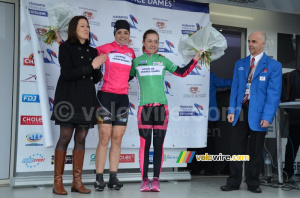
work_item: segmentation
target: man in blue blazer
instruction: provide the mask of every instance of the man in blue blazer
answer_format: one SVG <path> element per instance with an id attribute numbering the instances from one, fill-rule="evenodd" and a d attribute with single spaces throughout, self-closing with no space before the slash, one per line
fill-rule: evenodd
<path id="1" fill-rule="evenodd" d="M 250 34 L 248 40 L 248 45 L 251 55 L 236 62 L 231 90 L 230 103 L 227 119 L 233 126 L 231 134 L 231 155 L 241 155 L 245 154 L 246 147 L 248 140 L 248 136 L 250 136 L 250 159 L 248 168 L 246 171 L 246 182 L 248 186 L 248 190 L 255 193 L 261 193 L 259 177 L 260 171 L 260 165 L 262 162 L 262 155 L 264 143 L 264 139 L 269 126 L 272 122 L 280 101 L 282 81 L 282 65 L 277 61 L 268 57 L 263 51 L 266 39 L 266 33 L 258 31 Z M 230 175 L 225 186 L 221 186 L 221 190 L 226 191 L 238 190 L 242 180 L 242 161 L 230 161 Z"/>

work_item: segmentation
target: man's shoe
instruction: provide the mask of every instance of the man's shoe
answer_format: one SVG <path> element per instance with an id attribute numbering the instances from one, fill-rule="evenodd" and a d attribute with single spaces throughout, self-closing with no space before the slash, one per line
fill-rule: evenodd
<path id="1" fill-rule="evenodd" d="M 262 191 L 259 187 L 257 188 L 253 189 L 255 188 L 248 188 L 248 190 L 254 193 L 262 193 Z"/>
<path id="2" fill-rule="evenodd" d="M 283 182 L 286 182 L 294 180 L 293 179 L 293 175 L 291 174 L 283 174 Z"/>
<path id="3" fill-rule="evenodd" d="M 239 190 L 239 187 L 235 187 L 231 186 L 228 184 L 224 185 L 226 186 L 222 186 L 219 188 L 223 191 L 228 191 Z"/>

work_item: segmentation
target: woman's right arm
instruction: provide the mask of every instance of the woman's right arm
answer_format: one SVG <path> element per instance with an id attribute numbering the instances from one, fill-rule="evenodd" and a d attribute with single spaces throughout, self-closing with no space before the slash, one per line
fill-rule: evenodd
<path id="1" fill-rule="evenodd" d="M 108 56 L 108 54 L 102 54 L 100 55 L 95 58 L 94 59 L 92 63 L 93 67 L 95 68 L 93 72 L 93 76 L 94 82 L 95 84 L 99 82 L 102 78 L 103 76 L 100 70 L 100 69 L 101 65 L 105 62 Z M 100 66 L 98 66 L 99 64 Z"/>
<path id="2" fill-rule="evenodd" d="M 92 74 L 93 70 L 100 67 L 103 62 L 101 62 L 105 59 L 106 61 L 106 57 L 98 58 L 99 56 L 94 59 L 92 64 L 86 65 L 81 66 L 83 67 L 77 67 L 75 68 L 72 61 L 72 56 L 71 52 L 69 48 L 66 44 L 62 44 L 59 48 L 59 61 L 61 68 L 61 73 L 64 77 L 65 79 L 70 80 L 76 80 L 81 78 L 86 75 Z"/>
<path id="3" fill-rule="evenodd" d="M 135 64 L 136 66 L 136 61 L 135 60 L 137 59 L 133 59 L 131 68 L 129 77 L 128 82 L 132 80 L 136 75 L 136 69 L 134 68 L 136 68 Z"/>
<path id="4" fill-rule="evenodd" d="M 64 41 L 61 37 L 57 30 L 54 30 L 56 36 L 54 40 L 60 45 L 63 43 L 64 43 Z"/>

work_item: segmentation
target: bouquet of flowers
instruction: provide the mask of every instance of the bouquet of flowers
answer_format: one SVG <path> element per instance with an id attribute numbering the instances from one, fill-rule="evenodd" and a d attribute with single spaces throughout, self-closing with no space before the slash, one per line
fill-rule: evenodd
<path id="1" fill-rule="evenodd" d="M 180 40 L 178 50 L 179 52 L 182 56 L 185 62 L 187 62 L 191 60 L 197 53 L 200 49 L 204 49 L 205 50 L 201 55 L 200 62 L 206 66 L 209 66 L 211 62 L 212 61 L 217 59 L 224 55 L 224 52 L 227 47 L 227 42 L 225 38 L 221 33 L 211 26 L 211 22 L 210 24 L 199 30 L 193 34 L 191 35 L 183 35 Z"/>
<path id="2" fill-rule="evenodd" d="M 47 38 L 43 41 L 48 45 L 52 45 L 55 39 L 56 39 L 56 35 L 55 31 L 57 31 L 62 38 L 62 39 L 66 40 L 67 38 L 68 30 L 68 26 L 70 21 L 75 15 L 75 9 L 70 6 L 65 2 L 58 2 L 54 3 L 52 2 L 46 4 L 46 9 L 48 13 L 48 17 L 50 25 L 51 26 L 44 26 L 49 30 L 42 35 L 40 36 L 43 38 Z"/>

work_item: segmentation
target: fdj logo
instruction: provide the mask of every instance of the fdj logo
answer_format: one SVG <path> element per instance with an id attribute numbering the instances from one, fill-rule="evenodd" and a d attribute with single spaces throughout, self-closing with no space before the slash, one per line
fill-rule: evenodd
<path id="1" fill-rule="evenodd" d="M 169 40 L 165 40 L 165 45 L 166 43 L 167 47 L 168 48 L 164 47 L 164 43 L 159 43 L 162 44 L 162 47 L 159 47 L 158 52 L 172 53 L 176 55 L 177 57 L 178 53 L 177 55 L 176 53 L 172 51 L 172 48 L 175 48 L 174 44 L 170 41 Z"/>
<path id="2" fill-rule="evenodd" d="M 35 168 L 39 165 L 45 161 L 45 159 L 43 155 L 38 153 L 34 154 L 28 157 L 29 158 L 24 158 L 22 161 L 23 165 L 24 163 L 26 167 L 29 168 Z"/>
<path id="3" fill-rule="evenodd" d="M 56 60 L 57 58 L 57 54 L 53 51 L 51 49 L 47 49 L 46 51 L 47 53 L 46 55 L 43 51 L 43 55 L 44 63 L 47 63 L 54 64 L 58 66 L 60 66 L 54 61 L 53 56 Z M 48 53 L 48 57 L 46 57 L 47 55 Z"/>
<path id="4" fill-rule="evenodd" d="M 205 75 L 200 73 L 203 73 L 201 71 L 202 69 L 200 65 L 196 65 L 196 66 L 191 72 L 189 75 L 199 75 L 203 77 L 205 77 Z"/>
<path id="5" fill-rule="evenodd" d="M 169 91 L 171 88 L 171 84 L 167 81 L 165 81 L 165 93 L 171 95 L 172 96 L 174 95 L 169 92 Z"/>
<path id="6" fill-rule="evenodd" d="M 132 109 L 135 109 L 135 105 L 130 102 L 129 103 L 129 115 L 136 115 L 134 114 Z"/>
<path id="7" fill-rule="evenodd" d="M 23 94 L 22 97 L 22 102 L 38 103 L 40 102 L 39 97 L 39 95 L 25 94 Z"/>
<path id="8" fill-rule="evenodd" d="M 98 41 L 98 39 L 96 35 L 94 33 L 90 32 L 90 37 L 91 39 L 90 46 L 93 47 L 97 46 L 95 42 L 96 41 Z"/>

